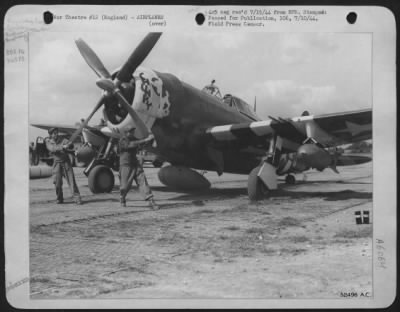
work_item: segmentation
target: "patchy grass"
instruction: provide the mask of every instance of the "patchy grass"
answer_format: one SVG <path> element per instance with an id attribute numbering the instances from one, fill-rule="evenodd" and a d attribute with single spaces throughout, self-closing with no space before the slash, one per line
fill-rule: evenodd
<path id="1" fill-rule="evenodd" d="M 105 294 L 109 293 L 113 291 L 113 289 L 111 288 L 100 287 L 99 291 L 98 292 L 99 296 L 101 294 Z"/>
<path id="2" fill-rule="evenodd" d="M 214 213 L 214 211 L 210 209 L 200 209 L 202 210 L 195 211 L 194 214 L 207 214 Z"/>
<path id="3" fill-rule="evenodd" d="M 249 234 L 260 234 L 264 233 L 264 228 L 256 227 L 252 227 L 247 229 L 246 230 L 245 232 Z"/>
<path id="4" fill-rule="evenodd" d="M 218 238 L 222 240 L 226 240 L 229 239 L 229 236 L 221 234 L 221 235 L 218 236 Z"/>
<path id="5" fill-rule="evenodd" d="M 179 233 L 175 232 L 169 233 L 171 232 L 163 233 L 163 234 L 164 235 L 156 239 L 156 241 L 157 243 L 173 245 L 174 244 L 183 244 L 187 239 L 188 238 Z"/>
<path id="6" fill-rule="evenodd" d="M 231 226 L 224 227 L 223 229 L 229 230 L 231 231 L 235 231 L 240 230 L 240 227 L 235 225 L 231 225 Z"/>
<path id="7" fill-rule="evenodd" d="M 301 221 L 295 218 L 291 217 L 285 217 L 279 221 L 278 226 L 282 227 L 297 226 L 301 226 Z"/>
<path id="8" fill-rule="evenodd" d="M 298 248 L 294 247 L 295 248 L 288 247 L 284 247 L 286 248 L 281 248 L 279 251 L 280 254 L 289 254 L 293 256 L 299 255 L 299 254 L 307 252 L 307 249 L 302 248 Z"/>
<path id="9" fill-rule="evenodd" d="M 273 248 L 269 247 L 267 247 L 263 246 L 265 247 L 260 248 L 260 252 L 268 255 L 272 255 L 277 253 L 277 250 Z"/>
<path id="10" fill-rule="evenodd" d="M 302 235 L 300 236 L 293 236 L 289 238 L 290 241 L 294 243 L 301 243 L 308 242 L 311 240 L 306 236 Z"/>
<path id="11" fill-rule="evenodd" d="M 372 227 L 370 226 L 366 226 L 368 227 L 362 227 L 361 229 L 357 230 L 352 230 L 346 229 L 339 232 L 334 235 L 335 238 L 354 239 L 363 238 L 372 237 Z"/>
<path id="12" fill-rule="evenodd" d="M 79 290 L 73 290 L 69 291 L 64 295 L 67 297 L 82 297 L 86 295 L 87 294 L 83 291 L 78 289 Z"/>

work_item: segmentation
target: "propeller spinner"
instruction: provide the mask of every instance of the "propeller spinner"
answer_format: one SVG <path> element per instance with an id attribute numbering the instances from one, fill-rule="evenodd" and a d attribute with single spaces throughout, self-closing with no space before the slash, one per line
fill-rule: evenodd
<path id="1" fill-rule="evenodd" d="M 139 44 L 122 67 L 113 81 L 109 72 L 96 54 L 84 40 L 78 38 L 75 42 L 82 56 L 95 73 L 100 79 L 95 83 L 106 92 L 100 99 L 90 114 L 70 138 L 71 143 L 81 132 L 83 128 L 87 125 L 90 120 L 100 107 L 106 102 L 108 97 L 116 97 L 121 106 L 129 113 L 136 125 L 138 130 L 143 136 L 147 136 L 150 133 L 146 126 L 131 106 L 119 88 L 122 82 L 129 82 L 138 66 L 142 63 L 155 45 L 160 37 L 162 33 L 149 33 Z"/>

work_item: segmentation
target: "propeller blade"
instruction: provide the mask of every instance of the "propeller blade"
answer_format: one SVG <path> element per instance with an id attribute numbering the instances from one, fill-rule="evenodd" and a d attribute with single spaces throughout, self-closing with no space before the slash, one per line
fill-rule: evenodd
<path id="1" fill-rule="evenodd" d="M 147 137 L 150 133 L 147 127 L 140 118 L 135 111 L 129 104 L 119 89 L 117 89 L 114 94 L 119 98 L 120 102 L 124 109 L 128 111 L 129 114 L 133 120 L 136 126 L 138 131 L 143 137 Z"/>
<path id="2" fill-rule="evenodd" d="M 150 52 L 157 42 L 160 37 L 162 33 L 149 33 L 140 43 L 136 48 L 118 73 L 116 78 L 122 82 L 129 82 L 133 74 L 136 69 L 144 60 Z"/>
<path id="3" fill-rule="evenodd" d="M 86 119 L 80 126 L 71 136 L 69 139 L 69 142 L 73 142 L 75 140 L 78 135 L 80 135 L 84 127 L 86 127 L 88 123 L 93 116 L 102 105 L 104 101 L 106 96 L 104 94 L 99 100 L 95 107 L 94 108 L 91 113 Z"/>
<path id="4" fill-rule="evenodd" d="M 89 66 L 91 67 L 98 77 L 103 78 L 111 78 L 110 74 L 103 64 L 99 58 L 95 53 L 89 46 L 85 41 L 79 38 L 79 39 L 75 40 L 75 42 L 81 54 Z"/>

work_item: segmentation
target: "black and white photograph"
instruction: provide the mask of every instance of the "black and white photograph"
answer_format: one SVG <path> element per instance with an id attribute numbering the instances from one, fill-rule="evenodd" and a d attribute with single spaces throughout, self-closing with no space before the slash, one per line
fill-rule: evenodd
<path id="1" fill-rule="evenodd" d="M 396 280 L 394 276 L 396 192 L 395 159 L 395 30 L 390 21 L 376 29 L 364 23 L 368 16 L 391 16 L 386 9 L 351 8 L 261 7 L 138 7 L 117 8 L 74 6 L 57 7 L 19 6 L 5 19 L 5 104 L 8 121 L 23 113 L 21 124 L 6 124 L 6 171 L 17 166 L 17 160 L 25 164 L 7 176 L 10 185 L 23 179 L 24 195 L 6 189 L 5 225 L 7 238 L 18 237 L 23 247 L 19 254 L 6 238 L 6 281 L 8 301 L 17 307 L 22 295 L 25 306 L 61 307 L 82 301 L 89 307 L 112 307 L 126 303 L 146 307 L 266 307 L 269 301 L 275 307 L 329 307 L 337 300 L 337 307 L 384 307 L 394 300 Z M 18 211 L 11 211 L 11 201 L 18 202 Z M 178 11 L 189 17 L 177 22 Z M 19 227 L 11 227 L 19 219 Z"/>

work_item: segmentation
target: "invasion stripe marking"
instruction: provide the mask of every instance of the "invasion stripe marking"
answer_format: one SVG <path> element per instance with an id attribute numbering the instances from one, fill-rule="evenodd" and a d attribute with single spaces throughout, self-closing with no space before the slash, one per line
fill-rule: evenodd
<path id="1" fill-rule="evenodd" d="M 252 132 L 249 126 L 250 126 L 250 123 L 247 124 L 233 125 L 231 129 L 231 132 L 239 139 L 250 140 L 254 138 L 254 132 Z"/>
<path id="2" fill-rule="evenodd" d="M 218 140 L 224 141 L 225 140 L 229 141 L 232 140 L 236 140 L 236 138 L 231 132 L 232 125 L 229 125 L 225 126 L 217 126 L 210 129 L 209 128 L 209 133 L 211 133 L 214 138 Z"/>
<path id="3" fill-rule="evenodd" d="M 264 121 L 254 122 L 250 124 L 250 128 L 256 135 L 261 136 L 273 133 L 274 131 L 270 126 L 272 121 L 270 120 L 266 120 Z"/>

